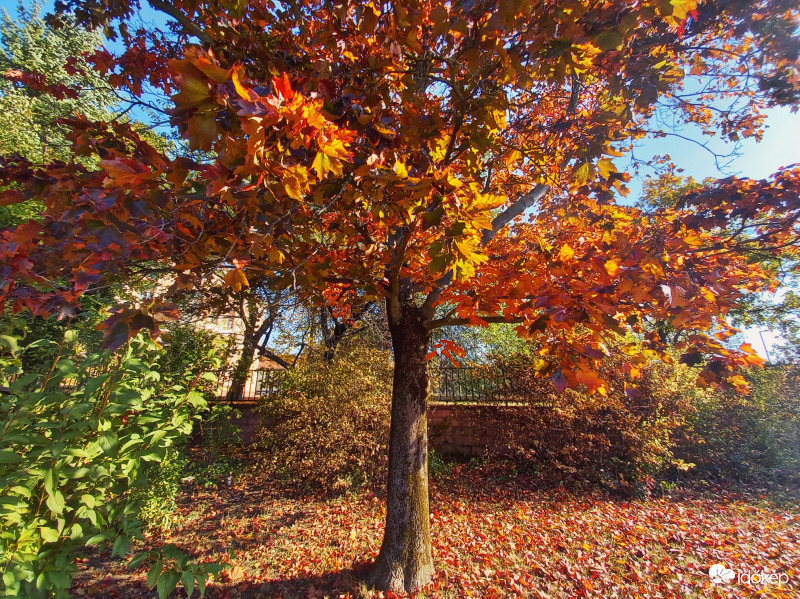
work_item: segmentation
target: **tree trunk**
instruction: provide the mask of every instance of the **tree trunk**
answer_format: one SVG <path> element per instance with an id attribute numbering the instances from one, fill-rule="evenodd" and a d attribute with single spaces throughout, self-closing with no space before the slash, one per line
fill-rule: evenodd
<path id="1" fill-rule="evenodd" d="M 428 380 L 426 355 L 428 350 L 429 335 L 423 324 L 424 319 L 420 309 L 406 305 L 400 312 L 400 318 L 389 316 L 389 325 L 393 343 L 395 363 L 394 369 L 391 420 L 386 523 L 383 543 L 378 557 L 367 579 L 368 584 L 381 590 L 410 592 L 430 581 L 434 573 L 429 526 L 427 418 Z"/>
<path id="2" fill-rule="evenodd" d="M 271 315 L 269 318 L 265 318 L 257 330 L 253 330 L 253 325 L 248 325 L 244 332 L 242 353 L 233 374 L 230 388 L 226 396 L 229 402 L 235 402 L 241 399 L 246 386 L 247 380 L 250 375 L 250 370 L 255 358 L 255 353 L 263 336 L 267 336 L 262 343 L 265 348 L 269 340 L 274 323 L 275 317 Z"/>
<path id="3" fill-rule="evenodd" d="M 233 373 L 230 387 L 226 396 L 227 401 L 232 402 L 236 402 L 240 400 L 245 390 L 246 383 L 250 373 L 250 369 L 253 363 L 255 357 L 256 345 L 253 339 L 253 333 L 245 333 L 243 343 L 242 353 L 239 359 L 236 367 Z"/>

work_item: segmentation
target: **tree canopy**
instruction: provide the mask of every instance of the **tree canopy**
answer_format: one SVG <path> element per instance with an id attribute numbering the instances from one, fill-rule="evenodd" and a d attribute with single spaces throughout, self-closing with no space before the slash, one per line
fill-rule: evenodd
<path id="1" fill-rule="evenodd" d="M 749 346 L 733 352 L 723 343 L 734 331 L 723 318 L 743 295 L 776 286 L 774 273 L 747 259 L 747 247 L 771 252 L 796 247 L 800 199 L 800 169 L 787 169 L 764 181 L 726 179 L 648 213 L 616 203 L 629 178 L 617 160 L 643 135 L 667 133 L 650 118 L 660 106 L 672 109 L 675 119 L 727 137 L 760 136 L 764 107 L 796 104 L 800 89 L 797 5 L 785 0 L 591 2 L 576 0 L 363 2 L 297 1 L 148 2 L 171 18 L 170 29 L 130 32 L 126 24 L 139 4 L 98 0 L 58 2 L 59 10 L 122 41 L 124 52 L 97 52 L 86 59 L 116 87 L 137 98 L 153 92 L 171 95 L 170 123 L 187 141 L 190 153 L 167 152 L 153 146 L 126 123 L 79 115 L 66 119 L 75 156 L 97 156 L 98 167 L 78 162 L 39 164 L 16 156 L 3 159 L 0 184 L 13 186 L 0 199 L 5 205 L 36 197 L 47 205 L 43 218 L 0 233 L 0 295 L 19 309 L 65 316 L 84 289 L 105 279 L 150 269 L 174 272 L 175 289 L 201 285 L 208 271 L 227 266 L 224 284 L 239 291 L 255 273 L 274 274 L 347 317 L 367 301 L 385 300 L 396 362 L 386 539 L 371 581 L 381 587 L 412 589 L 426 581 L 432 571 L 427 517 L 425 360 L 432 330 L 452 325 L 516 324 L 518 334 L 541 341 L 540 376 L 550 376 L 558 388 L 583 384 L 591 393 L 608 391 L 596 368 L 612 347 L 632 355 L 625 363 L 633 390 L 639 365 L 658 356 L 669 360 L 665 341 L 649 323 L 665 323 L 685 333 L 677 348 L 686 364 L 702 364 L 701 384 L 746 385 L 730 368 L 760 361 Z M 117 348 L 143 327 L 154 330 L 175 308 L 161 301 L 120 311 L 108 325 L 107 345 Z"/>

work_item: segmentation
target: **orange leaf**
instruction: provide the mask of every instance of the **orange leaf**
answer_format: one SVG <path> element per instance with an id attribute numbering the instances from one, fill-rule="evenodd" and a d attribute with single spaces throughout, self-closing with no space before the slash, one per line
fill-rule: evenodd
<path id="1" fill-rule="evenodd" d="M 281 78 L 273 78 L 272 83 L 275 90 L 285 100 L 290 100 L 294 95 L 288 75 L 284 73 Z"/>
<path id="2" fill-rule="evenodd" d="M 236 292 L 240 291 L 244 287 L 249 287 L 249 283 L 245 274 L 241 269 L 236 268 L 231 270 L 225 275 L 224 280 L 225 285 L 232 288 Z"/>
<path id="3" fill-rule="evenodd" d="M 234 69 L 231 75 L 231 79 L 238 94 L 245 100 L 252 101 L 259 97 L 253 91 L 243 86 L 240 77 L 240 71 L 244 71 L 241 66 Z"/>
<path id="4" fill-rule="evenodd" d="M 615 260 L 609 260 L 604 265 L 605 269 L 610 276 L 615 276 L 619 269 L 619 262 Z"/>

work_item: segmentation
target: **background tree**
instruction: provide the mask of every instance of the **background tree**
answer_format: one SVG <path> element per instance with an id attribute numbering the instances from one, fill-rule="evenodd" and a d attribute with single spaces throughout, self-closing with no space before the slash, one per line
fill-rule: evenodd
<path id="1" fill-rule="evenodd" d="M 543 348 L 539 376 L 549 376 L 560 391 L 569 385 L 606 395 L 609 386 L 597 372 L 600 360 L 613 349 L 632 356 L 622 366 L 633 376 L 640 365 L 667 354 L 669 343 L 644 325 L 645 319 L 667 322 L 686 336 L 673 346 L 686 364 L 703 364 L 699 384 L 747 386 L 730 368 L 759 361 L 750 348 L 732 352 L 723 343 L 734 331 L 723 318 L 745 293 L 775 287 L 774 274 L 747 260 L 747 250 L 774 251 L 796 245 L 800 172 L 788 169 L 765 181 L 725 180 L 650 214 L 614 204 L 628 177 L 613 163 L 631 141 L 647 134 L 659 103 L 671 103 L 677 119 L 731 136 L 759 134 L 763 106 L 796 103 L 798 96 L 798 7 L 782 0 L 758 2 L 587 3 L 511 2 L 351 4 L 310 1 L 284 4 L 221 2 L 204 5 L 149 3 L 174 18 L 173 36 L 132 36 L 114 18 L 129 19 L 134 3 L 68 2 L 78 20 L 122 37 L 126 51 L 102 62 L 131 94 L 146 80 L 173 93 L 172 121 L 196 153 L 191 158 L 158 151 L 127 124 L 71 120 L 74 152 L 100 159 L 96 171 L 76 162 L 39 169 L 20 159 L 5 160 L 0 180 L 22 188 L 4 193 L 3 204 L 37 197 L 48 204 L 44 220 L 1 233 L 0 292 L 17 307 L 64 315 L 87 285 L 110 276 L 125 276 L 157 261 L 190 282 L 223 264 L 234 265 L 225 282 L 236 291 L 259 273 L 276 274 L 309 297 L 322 297 L 347 319 L 369 302 L 384 301 L 394 356 L 386 528 L 383 545 L 368 581 L 379 588 L 413 590 L 432 576 L 427 483 L 427 361 L 432 331 L 445 327 L 509 322 Z M 121 312 L 108 322 L 107 344 L 114 348 L 145 327 L 153 331 L 175 311 L 172 305 L 153 302 Z M 684 92 L 686 67 L 707 84 L 699 98 Z M 716 101 L 735 100 L 726 111 L 704 110 Z"/>
<path id="2" fill-rule="evenodd" d="M 771 357 L 792 360 L 796 357 L 800 331 L 800 300 L 797 293 L 797 270 L 798 264 L 796 246 L 790 242 L 782 251 L 772 251 L 776 248 L 769 248 L 765 251 L 757 246 L 741 248 L 746 254 L 748 261 L 769 270 L 780 286 L 765 293 L 750 294 L 740 300 L 740 305 L 730 313 L 730 322 L 738 327 L 765 329 L 780 335 L 781 341 L 771 352 Z M 645 179 L 642 196 L 636 205 L 646 211 L 656 211 L 662 208 L 674 207 L 689 194 L 712 189 L 715 182 L 709 177 L 700 183 L 691 177 L 683 177 L 670 170 L 655 177 Z M 736 218 L 727 223 L 726 230 L 731 237 L 741 236 L 742 231 L 760 226 L 758 221 L 750 222 L 741 218 Z M 664 321 L 654 324 L 664 338 L 676 340 L 679 333 Z"/>
<path id="3" fill-rule="evenodd" d="M 69 24 L 57 29 L 48 26 L 40 15 L 41 5 L 35 2 L 29 7 L 20 1 L 15 18 L 4 10 L 0 19 L 0 134 L 0 154 L 9 155 L 17 153 L 36 163 L 70 159 L 70 148 L 65 136 L 67 128 L 57 120 L 79 113 L 94 119 L 109 118 L 111 109 L 118 101 L 105 79 L 90 68 L 81 56 L 93 52 L 102 45 L 103 38 L 99 32 L 91 31 Z M 0 206 L 0 224 L 7 226 L 34 216 L 40 207 L 35 204 Z M 59 94 L 53 95 L 41 87 L 45 84 L 58 87 Z"/>

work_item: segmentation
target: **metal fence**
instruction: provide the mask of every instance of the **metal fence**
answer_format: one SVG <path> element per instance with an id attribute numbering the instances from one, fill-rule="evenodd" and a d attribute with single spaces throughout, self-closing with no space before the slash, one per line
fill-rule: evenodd
<path id="1" fill-rule="evenodd" d="M 430 402 L 438 404 L 497 404 L 512 405 L 530 402 L 530 390 L 520 386 L 513 373 L 506 373 L 497 369 L 477 367 L 465 367 L 457 368 L 436 365 L 430 368 L 431 389 Z M 223 370 L 214 372 L 217 378 L 216 382 L 209 383 L 206 388 L 215 398 L 215 402 L 241 404 L 256 403 L 261 399 L 278 392 L 287 372 L 283 370 L 258 369 L 250 371 L 246 380 L 234 385 L 234 370 Z"/>
<path id="2" fill-rule="evenodd" d="M 81 388 L 85 385 L 87 380 L 97 376 L 103 371 L 103 367 L 98 365 L 92 367 L 86 368 L 79 378 L 73 377 L 67 377 L 61 378 L 58 382 L 58 388 L 66 393 L 70 393 Z M 33 381 L 28 385 L 32 387 L 41 386 L 45 379 L 45 375 L 41 374 Z M 22 375 L 14 374 L 7 377 L 8 382 L 12 383 Z"/>
<path id="3" fill-rule="evenodd" d="M 521 380 L 519 373 L 507 372 L 497 368 L 476 366 L 472 367 L 459 367 L 437 366 L 430 369 L 431 385 L 431 402 L 442 404 L 471 404 L 516 405 L 522 404 L 551 405 L 551 400 L 547 381 L 543 381 L 533 390 L 530 386 L 530 381 Z"/>
<path id="4" fill-rule="evenodd" d="M 217 378 L 216 382 L 210 383 L 207 389 L 215 395 L 217 403 L 234 403 L 239 404 L 256 403 L 261 399 L 277 392 L 286 374 L 285 370 L 261 369 L 250 370 L 245 381 L 235 382 L 234 370 L 223 370 L 214 372 Z"/>

